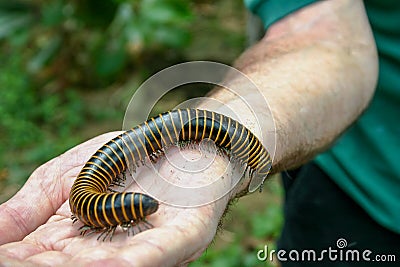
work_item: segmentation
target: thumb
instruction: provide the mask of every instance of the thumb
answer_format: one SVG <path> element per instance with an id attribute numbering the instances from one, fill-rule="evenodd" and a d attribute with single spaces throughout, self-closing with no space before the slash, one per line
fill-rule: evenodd
<path id="1" fill-rule="evenodd" d="M 68 198 L 69 192 L 72 185 L 82 166 L 97 149 L 102 144 L 121 133 L 119 132 L 111 132 L 91 139 L 73 148 L 61 155 L 44 164 L 34 171 L 20 191 L 12 198 L 0 206 L 0 245 L 10 242 L 21 240 L 39 226 L 46 222 Z"/>

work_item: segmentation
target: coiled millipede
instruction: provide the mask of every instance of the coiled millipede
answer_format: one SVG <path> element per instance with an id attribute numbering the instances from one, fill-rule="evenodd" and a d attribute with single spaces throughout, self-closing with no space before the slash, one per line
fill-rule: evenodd
<path id="1" fill-rule="evenodd" d="M 110 235 L 110 241 L 117 225 L 127 229 L 137 225 L 142 222 L 147 229 L 153 226 L 146 221 L 146 217 L 156 212 L 159 205 L 158 201 L 146 194 L 130 192 L 108 192 L 110 186 L 124 182 L 120 174 L 140 166 L 147 158 L 153 161 L 164 151 L 166 147 L 184 142 L 196 142 L 206 139 L 213 140 L 216 146 L 222 149 L 231 157 L 245 166 L 250 176 L 262 177 L 262 182 L 268 174 L 271 166 L 270 155 L 255 135 L 243 125 L 227 116 L 209 111 L 197 109 L 178 109 L 158 115 L 112 139 L 104 145 L 89 159 L 80 172 L 71 189 L 69 202 L 74 222 L 79 220 L 85 225 L 80 228 L 82 236 L 88 231 L 95 232 L 102 232 L 98 239 L 105 233 L 104 240 Z"/>

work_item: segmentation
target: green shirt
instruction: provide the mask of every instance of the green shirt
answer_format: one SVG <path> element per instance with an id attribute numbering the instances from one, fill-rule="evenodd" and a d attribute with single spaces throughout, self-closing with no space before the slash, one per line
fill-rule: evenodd
<path id="1" fill-rule="evenodd" d="M 377 90 L 371 104 L 362 116 L 345 133 L 334 145 L 331 149 L 316 158 L 316 163 L 346 192 L 376 221 L 387 228 L 400 234 L 400 0 L 365 0 L 364 2 L 378 48 L 380 69 Z M 244 0 L 247 7 L 261 18 L 266 29 L 272 24 L 286 15 L 311 3 L 316 2 L 315 0 Z"/>

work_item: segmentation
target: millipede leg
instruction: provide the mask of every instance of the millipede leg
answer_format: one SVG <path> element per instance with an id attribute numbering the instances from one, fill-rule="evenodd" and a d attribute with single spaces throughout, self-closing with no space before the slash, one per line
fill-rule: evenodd
<path id="1" fill-rule="evenodd" d="M 113 227 L 112 228 L 110 234 L 110 243 L 112 240 L 112 238 L 114 234 L 117 227 L 115 226 Z"/>
<path id="2" fill-rule="evenodd" d="M 120 192 L 118 191 L 110 188 L 106 189 L 110 192 L 115 193 Z M 111 184 L 110 187 L 112 186 Z"/>
<path id="3" fill-rule="evenodd" d="M 108 189 L 111 192 L 119 192 L 117 191 L 109 188 L 112 187 L 124 187 L 126 179 L 126 174 L 124 170 L 119 176 L 115 177 L 111 184 L 110 185 Z"/>
<path id="4" fill-rule="evenodd" d="M 97 238 L 98 241 L 106 232 L 106 230 L 102 232 Z M 103 239 L 103 241 L 104 241 L 104 240 Z"/>
<path id="5" fill-rule="evenodd" d="M 137 224 L 136 225 L 137 229 L 138 227 L 139 233 L 143 231 L 140 226 L 140 223 L 139 223 Z"/>
<path id="6" fill-rule="evenodd" d="M 151 224 L 151 223 L 144 219 L 142 222 L 143 222 L 143 223 L 146 227 L 146 229 L 150 229 L 155 227 Z"/>
<path id="7" fill-rule="evenodd" d="M 72 213 L 71 218 L 73 222 L 73 224 L 77 222 L 78 220 L 78 218 L 74 215 Z"/>
<path id="8" fill-rule="evenodd" d="M 262 193 L 264 185 L 264 183 L 263 181 L 260 185 L 259 190 L 260 193 Z"/>
<path id="9" fill-rule="evenodd" d="M 134 226 L 131 225 L 129 228 L 132 232 L 132 236 L 134 236 L 136 234 L 135 231 Z"/>
<path id="10" fill-rule="evenodd" d="M 80 235 L 84 236 L 87 235 L 85 234 L 89 235 L 94 232 L 98 231 L 98 228 L 92 227 L 93 226 L 84 225 L 82 226 L 78 229 L 80 231 Z M 87 233 L 89 230 L 91 231 L 87 234 Z"/>
<path id="11" fill-rule="evenodd" d="M 153 153 L 148 155 L 148 157 L 153 164 L 157 162 L 158 158 L 157 154 L 155 153 L 157 152 L 153 152 Z"/>
<path id="12" fill-rule="evenodd" d="M 97 240 L 99 240 L 104 234 L 103 240 L 102 238 L 103 243 L 109 236 L 110 238 L 110 243 L 112 239 L 112 237 L 114 234 L 115 230 L 117 226 L 111 226 L 109 227 L 104 229 L 104 231 L 98 236 Z"/>
<path id="13" fill-rule="evenodd" d="M 110 226 L 102 229 L 102 233 L 97 237 L 97 240 L 100 240 L 101 237 L 104 236 L 102 240 L 103 241 L 105 241 L 110 233 L 111 232 L 113 231 L 111 230 L 117 226 Z"/>

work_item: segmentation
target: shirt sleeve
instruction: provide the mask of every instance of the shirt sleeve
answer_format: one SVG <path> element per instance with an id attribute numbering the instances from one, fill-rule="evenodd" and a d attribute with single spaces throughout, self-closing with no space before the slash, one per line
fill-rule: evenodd
<path id="1" fill-rule="evenodd" d="M 317 2 L 319 0 L 258 0 L 244 0 L 245 5 L 251 12 L 260 17 L 266 30 L 270 26 L 277 21 L 303 7 L 310 4 Z"/>

